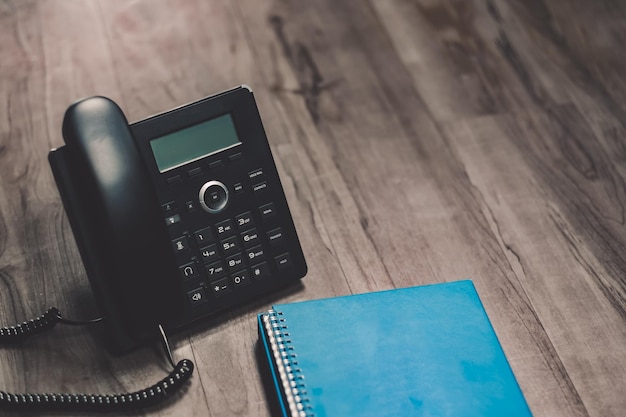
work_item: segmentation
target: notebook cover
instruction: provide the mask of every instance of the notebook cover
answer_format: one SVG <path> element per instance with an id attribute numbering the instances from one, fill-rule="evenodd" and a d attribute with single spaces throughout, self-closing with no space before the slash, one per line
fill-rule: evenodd
<path id="1" fill-rule="evenodd" d="M 283 415 L 327 417 L 352 416 L 404 416 L 523 417 L 531 414 L 473 285 L 471 281 L 454 282 L 294 303 L 274 305 L 273 310 L 258 316 L 260 338 L 271 368 Z"/>

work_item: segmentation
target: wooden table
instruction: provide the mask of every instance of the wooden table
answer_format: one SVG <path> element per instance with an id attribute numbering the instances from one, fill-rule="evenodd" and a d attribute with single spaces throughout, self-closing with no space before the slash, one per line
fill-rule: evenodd
<path id="1" fill-rule="evenodd" d="M 535 416 L 623 416 L 626 408 L 626 81 L 626 8 L 622 2 L 570 0 L 523 1 L 503 0 L 236 1 L 6 0 L 0 2 L 0 323 L 5 326 L 33 317 L 54 304 L 68 317 L 87 318 L 98 314 L 46 157 L 49 149 L 62 145 L 61 120 L 68 104 L 89 95 L 106 95 L 120 104 L 130 120 L 137 120 L 245 82 L 254 91 L 310 269 L 302 284 L 261 299 L 173 337 L 176 358 L 193 358 L 198 369 L 182 398 L 150 412 L 156 415 L 268 416 L 268 401 L 255 354 L 257 336 L 255 315 L 272 304 L 468 278 L 472 278 Z M 102 349 L 98 329 L 63 327 L 14 348 L 0 347 L 0 389 L 16 392 L 113 392 L 136 390 L 161 378 L 169 367 L 157 347 L 146 347 L 118 359 Z"/>

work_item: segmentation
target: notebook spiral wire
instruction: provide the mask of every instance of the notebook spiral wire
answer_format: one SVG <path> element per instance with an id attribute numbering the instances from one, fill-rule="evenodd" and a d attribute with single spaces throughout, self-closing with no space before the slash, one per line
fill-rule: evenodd
<path id="1" fill-rule="evenodd" d="M 277 369 L 282 385 L 282 389 L 289 409 L 290 415 L 294 417 L 314 417 L 305 385 L 304 376 L 298 364 L 297 357 L 291 340 L 289 334 L 285 319 L 282 317 L 282 313 L 271 310 L 263 317 L 264 325 Z"/>

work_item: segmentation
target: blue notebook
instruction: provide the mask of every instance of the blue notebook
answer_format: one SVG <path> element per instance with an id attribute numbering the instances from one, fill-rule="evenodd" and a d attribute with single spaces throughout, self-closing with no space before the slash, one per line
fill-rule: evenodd
<path id="1" fill-rule="evenodd" d="M 260 342 L 268 359 L 283 416 L 293 417 L 396 416 L 515 417 L 532 416 L 471 281 L 454 282 L 294 303 L 274 305 L 272 310 L 258 316 Z"/>

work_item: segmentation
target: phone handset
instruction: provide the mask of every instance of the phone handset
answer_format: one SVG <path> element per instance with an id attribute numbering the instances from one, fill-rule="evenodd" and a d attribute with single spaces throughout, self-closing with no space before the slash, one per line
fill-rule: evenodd
<path id="1" fill-rule="evenodd" d="M 66 111 L 63 123 L 63 134 L 66 144 L 66 164 L 57 164 L 71 169 L 71 179 L 56 182 L 77 188 L 64 193 L 66 198 L 73 198 L 77 204 L 65 204 L 66 208 L 83 204 L 76 213 L 68 213 L 71 221 L 84 223 L 72 228 L 78 233 L 77 240 L 84 262 L 95 295 L 105 317 L 108 334 L 112 335 L 111 350 L 120 352 L 131 349 L 155 337 L 157 327 L 180 313 L 183 308 L 181 297 L 173 296 L 183 292 L 169 238 L 160 210 L 160 204 L 146 168 L 122 110 L 110 98 L 92 97 L 75 103 Z"/>
<path id="2" fill-rule="evenodd" d="M 120 352 L 131 349 L 149 340 L 160 338 L 174 370 L 167 377 L 147 389 L 131 393 L 110 395 L 62 394 L 16 394 L 0 391 L 0 409 L 25 411 L 30 410 L 81 410 L 118 411 L 139 409 L 159 402 L 169 397 L 189 379 L 193 371 L 193 363 L 186 359 L 174 364 L 163 326 L 183 308 L 180 297 L 171 295 L 181 293 L 175 260 L 165 225 L 159 211 L 160 206 L 148 174 L 121 109 L 112 100 L 102 97 L 92 97 L 73 104 L 66 112 L 63 124 L 63 135 L 67 146 L 50 153 L 49 157 L 55 178 L 70 219 L 94 293 L 104 315 L 102 322 L 107 328 L 111 351 Z M 29 336 L 54 327 L 57 323 L 70 324 L 86 324 L 64 319 L 54 307 L 40 317 L 10 328 L 0 328 L 0 344 L 19 342 Z"/>

